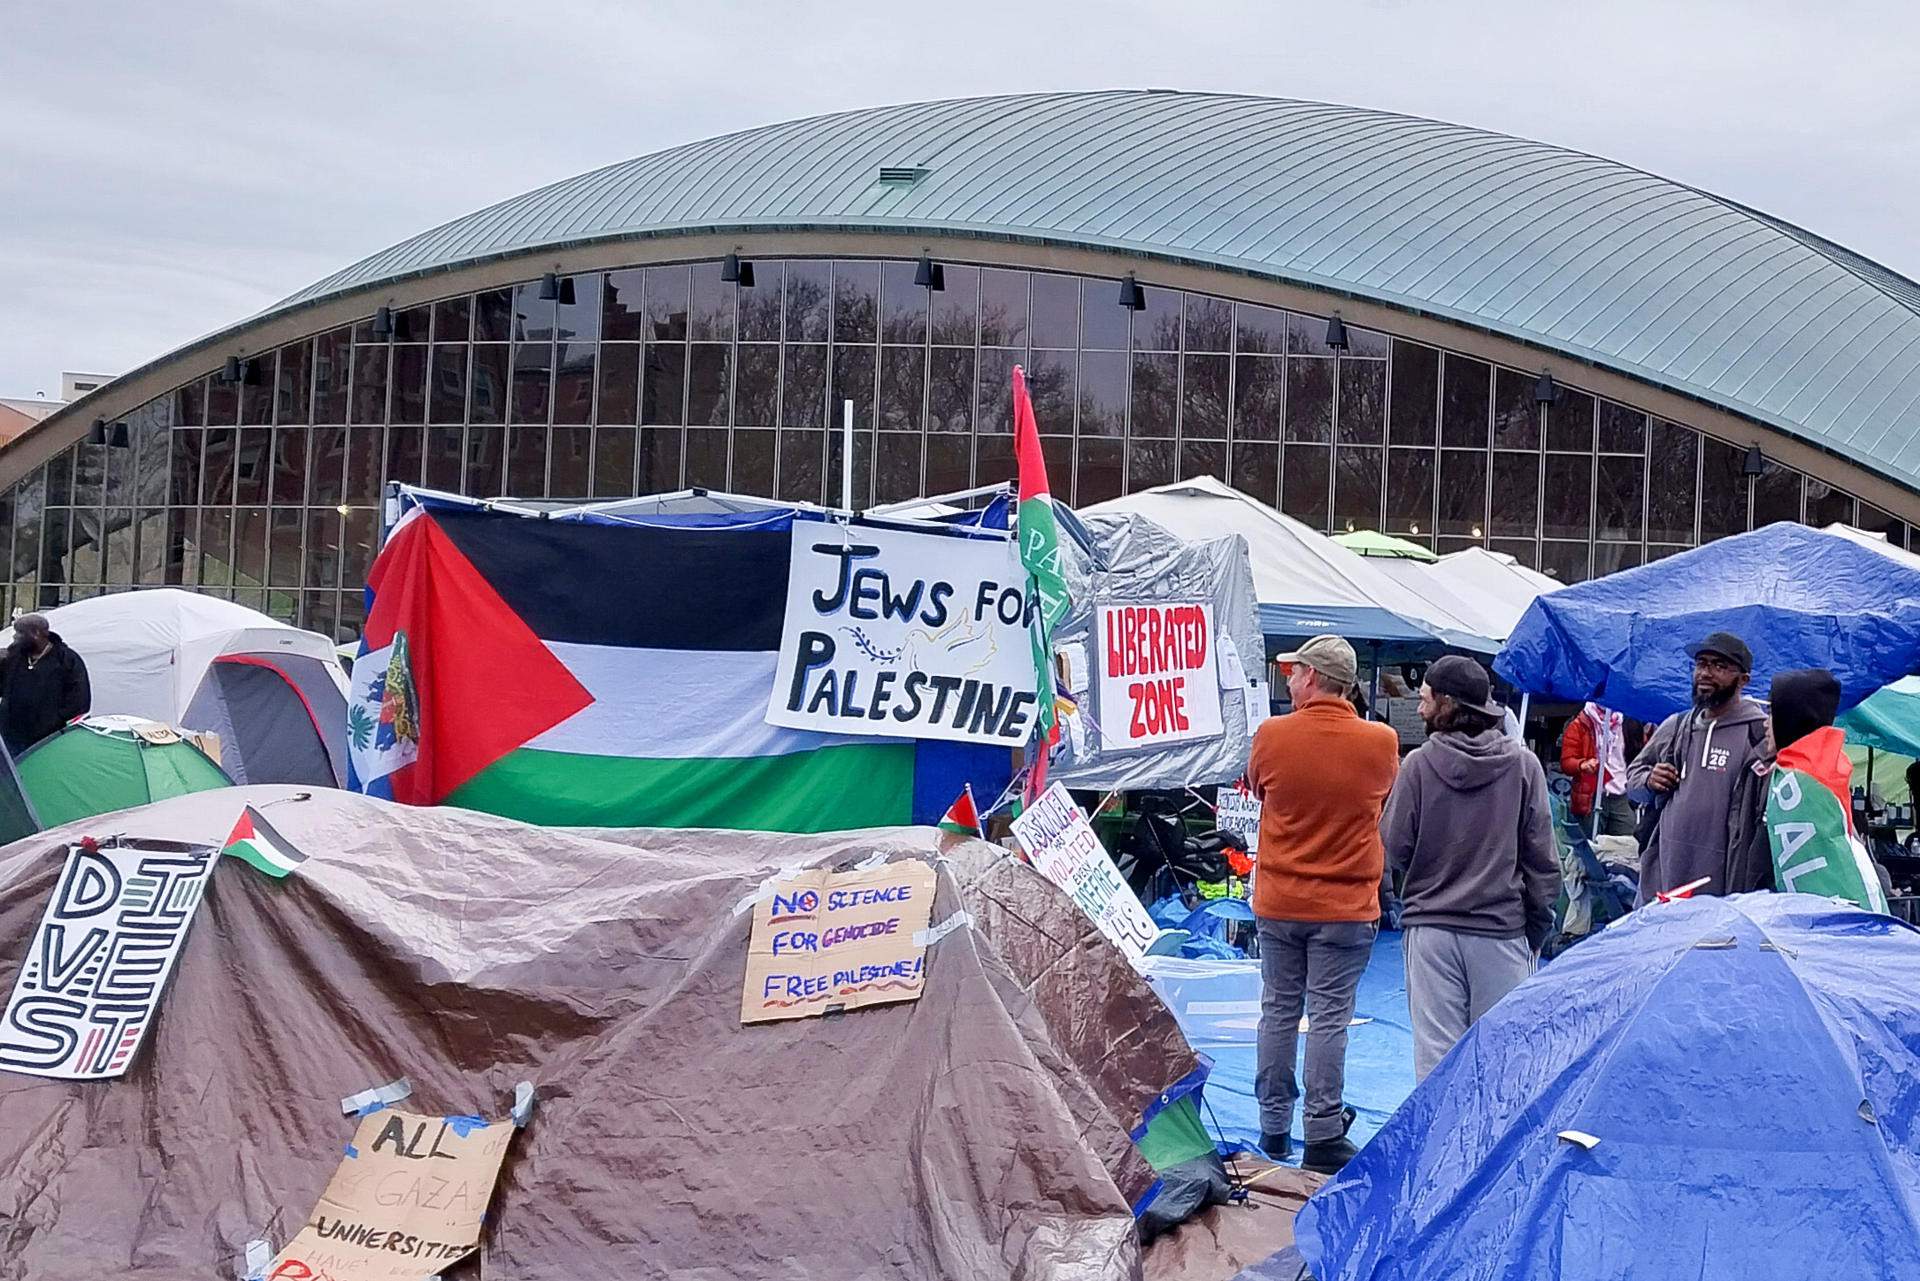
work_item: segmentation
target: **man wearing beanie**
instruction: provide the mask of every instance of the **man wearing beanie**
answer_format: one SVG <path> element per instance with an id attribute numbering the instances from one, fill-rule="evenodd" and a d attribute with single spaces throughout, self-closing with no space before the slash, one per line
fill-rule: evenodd
<path id="1" fill-rule="evenodd" d="M 1777 889 L 1850 900 L 1871 911 L 1885 913 L 1889 908 L 1879 874 L 1853 829 L 1850 785 L 1851 763 L 1845 752 L 1845 733 L 1833 725 L 1841 695 L 1841 685 L 1829 671 L 1812 669 L 1782 672 L 1774 677 L 1770 692 L 1772 732 L 1777 753 L 1768 788 L 1766 827 Z"/>
<path id="2" fill-rule="evenodd" d="M 1536 757 L 1504 734 L 1486 671 L 1472 659 L 1449 655 L 1429 666 L 1418 708 L 1432 735 L 1405 760 L 1386 806 L 1381 828 L 1389 874 L 1404 877 L 1403 941 L 1409 1009 L 1413 1027 L 1416 1079 L 1424 1079 L 1477 1019 L 1534 971 L 1535 958 L 1550 932 L 1561 881 L 1544 770 Z"/>

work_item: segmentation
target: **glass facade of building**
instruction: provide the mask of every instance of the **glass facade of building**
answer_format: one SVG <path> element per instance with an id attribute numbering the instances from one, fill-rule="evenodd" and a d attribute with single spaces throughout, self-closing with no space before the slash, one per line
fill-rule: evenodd
<path id="1" fill-rule="evenodd" d="M 695 486 L 815 502 L 839 498 L 842 401 L 854 401 L 856 502 L 865 506 L 1007 480 L 1013 474 L 1009 370 L 1026 366 L 1056 494 L 1078 506 L 1202 473 L 1218 477 L 1319 529 L 1380 528 L 1444 552 L 1481 544 L 1576 582 L 1779 519 L 1857 523 L 1907 545 L 1905 525 L 1847 493 L 1770 461 L 1749 476 L 1743 449 L 1563 384 L 1550 404 L 1536 398 L 1536 375 L 1349 324 L 1343 351 L 1327 347 L 1328 318 L 1146 285 L 1144 310 L 1122 306 L 1119 280 L 944 262 L 937 290 L 915 284 L 914 260 L 754 259 L 750 284 L 725 282 L 719 260 L 599 271 L 448 298 L 393 312 L 390 336 L 369 318 L 249 358 L 236 381 L 217 375 L 187 384 L 127 415 L 126 444 L 76 444 L 0 498 L 0 541 L 10 553 L 5 602 L 16 611 L 144 584 L 194 586 L 346 640 L 359 632 L 364 574 L 379 542 L 379 496 L 389 480 L 484 496 L 609 498 Z"/>

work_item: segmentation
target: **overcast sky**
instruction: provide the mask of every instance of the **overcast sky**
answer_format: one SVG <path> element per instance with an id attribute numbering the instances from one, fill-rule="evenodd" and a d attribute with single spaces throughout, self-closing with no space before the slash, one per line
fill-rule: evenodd
<path id="1" fill-rule="evenodd" d="M 1920 275 L 1920 113 L 1920 6 L 1904 3 L 1683 0 L 1265 0 L 963 0 L 936 6 L 863 0 L 654 4 L 605 0 L 352 2 L 101 1 L 7 6 L 0 43 L 0 395 L 56 394 L 62 368 L 119 373 L 262 308 L 325 274 L 432 225 L 561 177 L 700 137 L 803 115 L 901 101 L 1030 90 L 1158 87 L 1255 93 L 1357 104 L 1455 121 L 1598 153 L 1723 195 L 1801 224 L 1909 275 Z"/>

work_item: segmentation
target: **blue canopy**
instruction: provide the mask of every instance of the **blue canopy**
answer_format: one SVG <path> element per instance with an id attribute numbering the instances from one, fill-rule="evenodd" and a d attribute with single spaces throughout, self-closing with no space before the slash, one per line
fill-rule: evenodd
<path id="1" fill-rule="evenodd" d="M 1685 648 L 1716 629 L 1730 631 L 1746 641 L 1756 661 L 1752 690 L 1763 698 L 1774 671 L 1815 667 L 1830 669 L 1843 685 L 1843 709 L 1920 667 L 1920 574 L 1890 553 L 1795 523 L 1780 523 L 1539 597 L 1529 607 L 1495 661 L 1495 669 L 1518 689 L 1571 701 L 1590 699 L 1643 720 L 1656 721 L 1690 704 L 1691 664 Z"/>
<path id="2" fill-rule="evenodd" d="M 1683 1276 L 1692 1281 L 1920 1275 L 1920 1093 L 1920 932 L 1898 921 L 1811 896 L 1757 894 L 1646 907 L 1565 954 L 1487 1013 L 1346 1169 L 1311 1198 L 1295 1221 L 1298 1246 L 1317 1281 L 1503 1281 L 1549 1277 L 1564 1281 Z"/>

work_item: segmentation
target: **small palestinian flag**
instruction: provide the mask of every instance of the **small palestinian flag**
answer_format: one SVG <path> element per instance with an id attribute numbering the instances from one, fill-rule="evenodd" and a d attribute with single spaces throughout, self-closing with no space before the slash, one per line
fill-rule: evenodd
<path id="1" fill-rule="evenodd" d="M 984 833 L 969 783 L 962 793 L 950 807 L 937 825 L 941 830 L 968 835 L 984 839 Z"/>
<path id="2" fill-rule="evenodd" d="M 223 854 L 241 858 L 266 875 L 284 879 L 306 861 L 307 857 L 270 826 L 252 807 L 248 806 L 244 810 L 222 850 Z"/>

